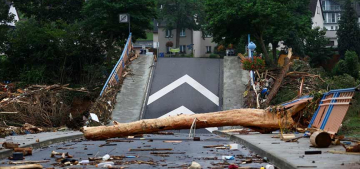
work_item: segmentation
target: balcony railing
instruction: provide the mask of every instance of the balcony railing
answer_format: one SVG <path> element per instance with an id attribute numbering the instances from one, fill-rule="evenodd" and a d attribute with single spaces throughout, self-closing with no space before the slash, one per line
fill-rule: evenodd
<path id="1" fill-rule="evenodd" d="M 338 5 L 327 5 L 323 6 L 323 11 L 341 11 L 341 7 Z"/>

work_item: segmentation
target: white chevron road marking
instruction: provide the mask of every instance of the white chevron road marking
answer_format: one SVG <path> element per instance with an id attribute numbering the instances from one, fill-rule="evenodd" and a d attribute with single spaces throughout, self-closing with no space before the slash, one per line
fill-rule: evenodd
<path id="1" fill-rule="evenodd" d="M 181 85 L 185 83 L 187 83 L 211 101 L 218 106 L 219 106 L 219 97 L 214 94 L 198 82 L 186 74 L 182 77 L 176 80 L 170 84 L 153 94 L 149 97 L 147 105 L 149 105 L 160 98 L 167 94 Z"/>
<path id="2" fill-rule="evenodd" d="M 171 116 L 177 116 L 183 114 L 191 115 L 192 114 L 196 114 L 184 106 L 182 106 L 178 108 L 158 118 L 163 118 Z M 216 127 L 211 127 L 209 128 L 204 128 L 207 130 L 212 133 L 214 131 L 219 129 Z"/>

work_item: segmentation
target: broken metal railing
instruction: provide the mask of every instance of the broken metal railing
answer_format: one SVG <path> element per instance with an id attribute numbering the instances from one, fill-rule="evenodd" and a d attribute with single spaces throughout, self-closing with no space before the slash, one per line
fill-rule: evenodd
<path id="1" fill-rule="evenodd" d="M 130 33 L 126 44 L 124 48 L 121 56 L 117 63 L 114 67 L 106 82 L 103 87 L 102 91 L 101 91 L 100 95 L 101 97 L 108 87 L 111 87 L 119 83 L 123 69 L 125 68 L 125 63 L 128 59 L 129 53 L 130 50 L 131 52 L 132 44 L 132 33 Z"/>

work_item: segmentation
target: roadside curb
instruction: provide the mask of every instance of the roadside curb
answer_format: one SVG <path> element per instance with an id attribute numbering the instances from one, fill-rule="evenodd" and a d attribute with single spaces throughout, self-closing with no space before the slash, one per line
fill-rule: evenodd
<path id="1" fill-rule="evenodd" d="M 240 137 L 227 133 L 226 133 L 219 131 L 213 131 L 213 134 L 219 135 L 220 136 L 225 137 L 230 139 L 230 141 L 233 141 L 243 145 L 247 147 L 251 150 L 255 152 L 257 154 L 263 157 L 267 157 L 268 161 L 272 163 L 277 167 L 281 169 L 294 169 L 298 168 L 294 166 L 289 163 L 284 159 L 279 157 L 274 154 L 269 153 L 265 150 L 260 148 L 252 143 L 245 140 Z"/>
<path id="2" fill-rule="evenodd" d="M 20 148 L 28 147 L 32 147 L 33 149 L 37 149 L 48 146 L 49 145 L 56 143 L 68 141 L 72 140 L 77 139 L 83 138 L 83 133 L 78 133 L 80 134 L 75 134 L 67 136 L 66 135 L 55 138 L 48 139 L 42 140 L 40 140 L 40 142 L 31 143 L 29 144 L 25 144 L 18 147 L 22 147 Z M 0 159 L 4 159 L 7 158 L 12 155 L 13 151 L 14 150 L 6 149 L 1 151 L 0 152 Z"/>

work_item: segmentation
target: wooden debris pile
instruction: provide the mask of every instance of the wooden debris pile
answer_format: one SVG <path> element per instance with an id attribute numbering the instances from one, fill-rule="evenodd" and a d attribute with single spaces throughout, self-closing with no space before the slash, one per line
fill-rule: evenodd
<path id="1" fill-rule="evenodd" d="M 1 126 L 21 126 L 21 124 L 29 123 L 36 126 L 49 127 L 57 127 L 65 125 L 69 120 L 69 111 L 71 107 L 71 100 L 68 96 L 75 92 L 90 93 L 84 88 L 70 88 L 68 84 L 64 85 L 54 84 L 56 85 L 33 85 L 28 87 L 24 89 L 8 90 L 1 92 L 0 107 L 0 120 Z M 26 126 L 30 128 L 33 126 Z"/>

